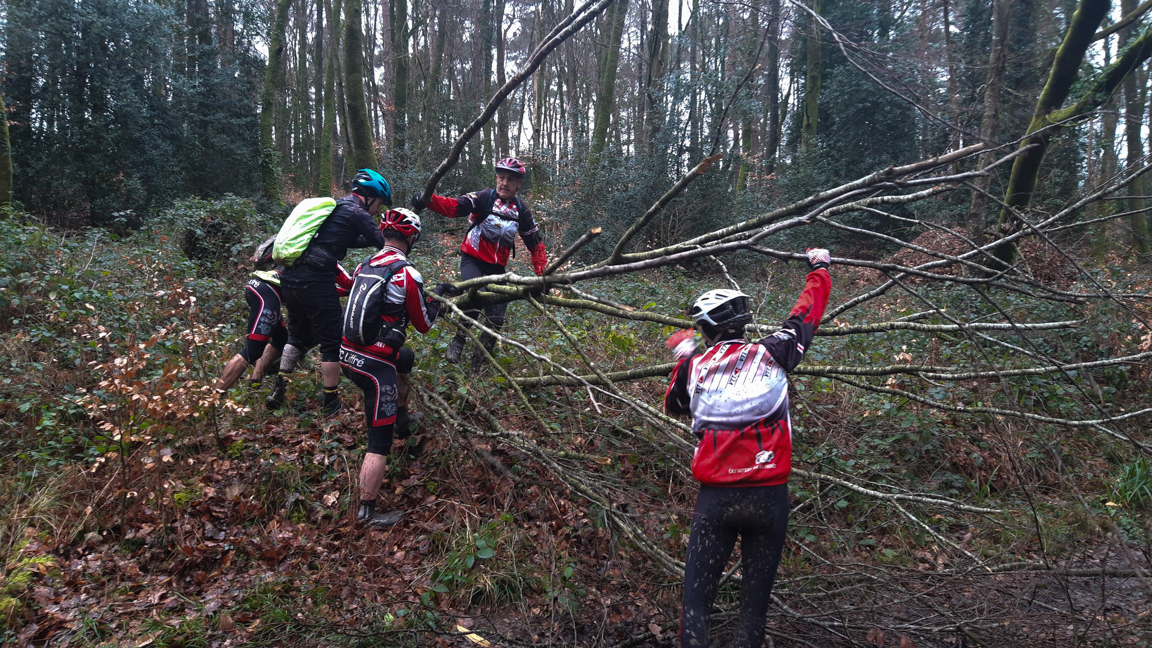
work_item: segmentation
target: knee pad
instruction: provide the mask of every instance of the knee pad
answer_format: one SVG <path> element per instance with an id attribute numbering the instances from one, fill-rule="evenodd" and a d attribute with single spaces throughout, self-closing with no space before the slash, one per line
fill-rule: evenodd
<path id="1" fill-rule="evenodd" d="M 301 349 L 289 343 L 284 347 L 280 361 L 280 371 L 284 373 L 293 373 L 303 354 Z"/>
<path id="2" fill-rule="evenodd" d="M 250 365 L 254 364 L 262 355 L 268 343 L 267 341 L 256 340 L 248 338 L 245 346 L 238 354 Z"/>
<path id="3" fill-rule="evenodd" d="M 405 346 L 400 348 L 395 365 L 398 374 L 410 374 L 413 368 L 415 359 L 413 350 Z"/>
<path id="4" fill-rule="evenodd" d="M 369 427 L 367 432 L 368 440 L 368 445 L 366 450 L 366 454 L 375 454 L 385 456 L 390 455 L 393 439 L 394 423 L 381 426 L 375 426 Z"/>

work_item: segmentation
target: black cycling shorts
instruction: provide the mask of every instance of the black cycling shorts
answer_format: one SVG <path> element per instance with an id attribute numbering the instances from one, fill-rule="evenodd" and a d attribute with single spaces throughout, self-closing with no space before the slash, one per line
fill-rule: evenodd
<path id="1" fill-rule="evenodd" d="M 346 346 L 340 346 L 339 357 L 343 374 L 363 391 L 366 426 L 370 428 L 393 424 L 396 419 L 398 394 L 397 385 L 397 370 L 394 363 L 352 349 Z"/>
<path id="2" fill-rule="evenodd" d="M 289 343 L 303 351 L 319 344 L 322 362 L 338 362 L 340 358 L 340 346 L 342 338 L 342 324 L 343 308 L 337 295 L 334 280 L 322 283 L 307 284 L 299 288 L 292 288 L 282 285 L 283 300 L 287 310 L 289 327 Z"/>
<path id="3" fill-rule="evenodd" d="M 277 350 L 282 350 L 288 339 L 288 331 L 284 324 L 281 312 L 281 296 L 274 286 L 258 278 L 253 277 L 248 281 L 245 291 L 245 298 L 249 308 L 247 327 L 247 343 L 240 354 L 249 363 L 255 362 L 260 357 L 269 341 Z"/>

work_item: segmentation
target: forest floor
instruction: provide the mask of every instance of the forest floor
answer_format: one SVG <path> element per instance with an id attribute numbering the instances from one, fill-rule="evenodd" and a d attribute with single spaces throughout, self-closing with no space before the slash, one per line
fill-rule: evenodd
<path id="1" fill-rule="evenodd" d="M 6 643 L 22 646 L 632 646 L 676 646 L 681 580 L 612 524 L 609 513 L 571 486 L 590 483 L 657 548 L 682 560 L 696 487 L 681 462 L 624 409 L 598 403 L 582 388 L 554 387 L 525 390 L 549 428 L 543 430 L 490 365 L 473 375 L 440 360 L 449 335 L 413 336 L 420 362 L 412 409 L 425 413 L 421 448 L 397 448 L 381 494 L 382 508 L 404 508 L 405 520 L 389 530 L 361 529 L 350 512 L 363 442 L 358 396 L 345 382 L 345 411 L 336 421 L 317 420 L 319 383 L 315 364 L 293 380 L 287 411 L 265 413 L 262 390 L 235 389 L 224 402 L 213 402 L 205 385 L 230 352 L 237 327 L 202 323 L 237 317 L 236 272 L 192 280 L 193 267 L 157 259 L 164 236 L 124 245 L 76 238 L 73 251 L 52 259 L 34 233 L 7 234 L 46 259 L 23 287 L 0 295 L 6 318 L 0 358 L 12 370 L 0 385 L 0 420 L 8 431 L 5 475 L 0 482 L 0 544 L 6 553 L 0 592 Z M 991 514 L 907 502 L 899 509 L 830 484 L 794 478 L 792 521 L 766 630 L 768 646 L 1147 646 L 1152 644 L 1148 509 L 1113 503 L 1109 483 L 1130 456 L 1087 435 L 1067 434 L 1055 461 L 1043 453 L 1004 458 L 1016 447 L 985 422 L 884 404 L 809 376 L 793 385 L 798 465 L 876 484 L 903 477 L 909 493 L 948 493 Z M 596 361 L 614 370 L 665 359 L 660 325 L 626 326 L 566 319 Z M 492 429 L 520 430 L 555 457 L 569 451 L 564 473 L 496 437 L 477 435 L 426 407 L 436 396 L 481 427 L 486 407 Z M 673 270 L 639 277 L 619 287 L 621 301 L 649 294 L 668 313 L 700 287 Z M 720 646 L 739 603 L 739 572 L 735 556 L 712 619 Z M 516 308 L 524 336 L 556 356 L 573 353 L 545 331 L 548 321 Z M 451 247 L 445 242 L 423 252 L 426 278 L 451 275 Z M 666 385 L 656 377 L 626 385 L 630 396 L 658 405 Z M 858 350 L 823 339 L 819 363 L 837 362 Z M 887 343 L 879 358 L 918 350 Z M 139 331 L 114 342 L 114 324 L 126 330 L 140 321 Z M 34 267 L 9 249 L 0 262 Z M 773 267 L 771 276 L 788 285 L 790 270 Z M 131 297 L 109 298 L 114 281 Z M 502 346 L 500 366 L 518 368 Z"/>

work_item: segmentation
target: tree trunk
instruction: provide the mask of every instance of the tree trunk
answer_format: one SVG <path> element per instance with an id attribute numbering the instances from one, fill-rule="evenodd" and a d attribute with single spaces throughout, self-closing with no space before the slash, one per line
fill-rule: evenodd
<path id="1" fill-rule="evenodd" d="M 282 204 L 280 193 L 280 165 L 273 137 L 273 128 L 275 121 L 275 102 L 281 92 L 281 83 L 283 76 L 280 72 L 281 61 L 286 39 L 285 33 L 289 9 L 293 0 L 278 0 L 274 19 L 269 37 L 269 57 L 265 72 L 261 96 L 260 132 L 261 138 L 261 156 L 260 163 L 264 187 L 264 198 L 273 203 Z"/>
<path id="2" fill-rule="evenodd" d="M 506 49 L 504 27 L 505 0 L 497 0 L 495 9 L 494 22 L 496 41 L 496 76 L 498 85 L 503 85 L 506 79 L 505 66 Z M 503 103 L 498 110 L 497 117 L 496 149 L 495 158 L 502 158 L 510 155 L 508 136 L 509 131 L 508 124 L 509 107 Z"/>
<path id="3" fill-rule="evenodd" d="M 606 143 L 613 110 L 613 102 L 623 31 L 629 3 L 629 0 L 617 0 L 610 8 L 605 22 L 606 40 L 604 47 L 594 114 L 594 125 L 590 156 L 590 162 L 597 165 Z"/>
<path id="4" fill-rule="evenodd" d="M 1134 71 L 1125 77 L 1123 84 L 1125 104 L 1125 129 L 1127 149 L 1127 161 L 1130 169 L 1135 168 L 1138 160 L 1144 158 L 1141 137 L 1143 111 L 1140 97 L 1137 91 L 1137 75 Z M 1137 177 L 1128 187 L 1128 210 L 1132 212 L 1130 219 L 1133 252 L 1142 257 L 1149 255 L 1149 234 L 1146 214 L 1143 211 L 1145 202 L 1142 197 L 1144 193 L 1143 177 Z M 1121 47 L 1127 46 L 1134 36 L 1135 29 L 1130 26 L 1120 30 Z M 1121 0 L 1122 15 L 1127 15 L 1136 9 L 1135 0 Z"/>
<path id="5" fill-rule="evenodd" d="M 331 195 L 333 188 L 333 139 L 335 135 L 335 105 L 336 49 L 335 44 L 340 30 L 336 20 L 338 13 L 329 0 L 326 7 L 328 15 L 329 43 L 330 50 L 325 63 L 323 99 L 323 121 L 321 129 L 321 139 L 319 167 L 318 195 Z"/>
<path id="6" fill-rule="evenodd" d="M 493 15 L 493 6 L 494 0 L 480 0 L 481 4 L 479 27 L 480 32 L 479 45 L 480 49 L 478 61 L 479 76 L 476 81 L 477 105 L 484 107 L 491 93 L 492 61 L 492 51 L 495 29 Z M 493 164 L 492 123 L 490 119 L 484 125 L 482 131 L 481 145 L 483 165 Z"/>
<path id="7" fill-rule="evenodd" d="M 1014 210 L 1026 209 L 1030 203 L 1052 130 L 1048 128 L 1061 120 L 1054 116 L 1064 114 L 1060 109 L 1077 78 L 1079 67 L 1096 30 L 1107 13 L 1109 5 L 1108 0 L 1080 0 L 1061 45 L 1056 53 L 1047 82 L 1042 90 L 1021 146 L 1034 147 L 1015 159 L 1004 201 L 1006 206 L 1001 210 L 998 222 L 998 231 L 1001 236 L 1007 236 L 1017 231 L 1019 224 L 1013 214 Z M 1011 243 L 1003 243 L 994 248 L 993 254 L 1006 266 L 1013 265 L 1017 247 Z M 1115 85 L 1101 98 L 1106 101 Z"/>
<path id="8" fill-rule="evenodd" d="M 780 0 L 768 0 L 770 27 L 770 33 L 768 38 L 767 67 L 765 80 L 766 88 L 766 98 L 765 109 L 767 120 L 765 139 L 765 171 L 770 174 L 774 171 L 779 146 L 781 125 L 779 102 L 780 93 L 779 84 L 779 72 L 780 52 L 778 40 L 780 36 L 781 8 Z"/>
<path id="9" fill-rule="evenodd" d="M 10 205 L 12 198 L 12 176 L 13 172 L 9 134 L 5 108 L 2 95 L 0 95 L 0 206 Z"/>
<path id="10" fill-rule="evenodd" d="M 348 114 L 348 130 L 352 143 L 356 169 L 377 169 L 378 164 L 375 152 L 364 87 L 364 51 L 361 21 L 362 8 L 361 0 L 348 0 L 345 6 L 344 51 L 345 87 L 346 102 Z"/>
<path id="11" fill-rule="evenodd" d="M 648 63 L 644 89 L 645 117 L 648 127 L 648 132 L 644 134 L 646 138 L 645 148 L 653 153 L 664 154 L 653 149 L 652 144 L 659 134 L 663 124 L 662 98 L 660 96 L 667 65 L 669 33 L 667 24 L 669 16 L 669 0 L 652 0 L 652 25 L 648 38 L 647 49 Z"/>
<path id="12" fill-rule="evenodd" d="M 395 0 L 395 14 L 390 26 L 391 41 L 394 61 L 393 99 L 395 109 L 393 123 L 393 144 L 394 154 L 399 162 L 406 159 L 404 153 L 406 147 L 407 127 L 409 60 L 409 40 L 407 6 L 407 0 Z"/>
<path id="13" fill-rule="evenodd" d="M 1010 0 L 994 0 L 993 15 L 992 40 L 984 102 L 984 109 L 980 129 L 980 140 L 991 146 L 999 120 L 1000 96 L 1004 83 L 1004 74 L 1008 51 L 1008 11 Z M 973 179 L 973 183 L 978 190 L 972 193 L 968 215 L 968 235 L 975 241 L 982 241 L 985 224 L 988 199 L 987 193 L 992 178 L 986 176 Z M 991 163 L 995 156 L 995 152 L 990 150 L 981 153 L 978 159 L 977 168 L 982 168 Z"/>
<path id="14" fill-rule="evenodd" d="M 310 13 L 306 2 L 302 2 L 297 8 L 297 20 L 298 40 L 296 70 L 296 93 L 294 115 L 295 128 L 297 135 L 293 153 L 296 159 L 297 187 L 310 187 L 312 183 L 312 152 L 313 144 L 312 135 L 313 125 L 308 65 L 308 20 Z"/>
<path id="15" fill-rule="evenodd" d="M 815 17 L 811 17 L 809 21 L 810 27 L 807 36 L 805 85 L 803 103 L 803 115 L 801 141 L 801 152 L 810 156 L 814 151 L 815 143 L 818 132 L 819 102 L 822 80 L 821 43 L 821 31 L 820 26 Z M 821 14 L 822 4 L 821 0 L 815 0 L 812 8 L 817 14 Z"/>

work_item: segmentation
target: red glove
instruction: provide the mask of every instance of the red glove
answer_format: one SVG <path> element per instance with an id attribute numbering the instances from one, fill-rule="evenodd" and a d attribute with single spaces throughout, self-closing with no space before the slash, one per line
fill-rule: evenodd
<path id="1" fill-rule="evenodd" d="M 542 276 L 547 266 L 547 258 L 544 244 L 541 242 L 533 249 L 531 254 L 534 272 L 538 276 Z"/>
<path id="2" fill-rule="evenodd" d="M 353 278 L 342 265 L 338 264 L 336 272 L 335 280 L 338 296 L 346 296 L 353 285 L 354 282 Z"/>

